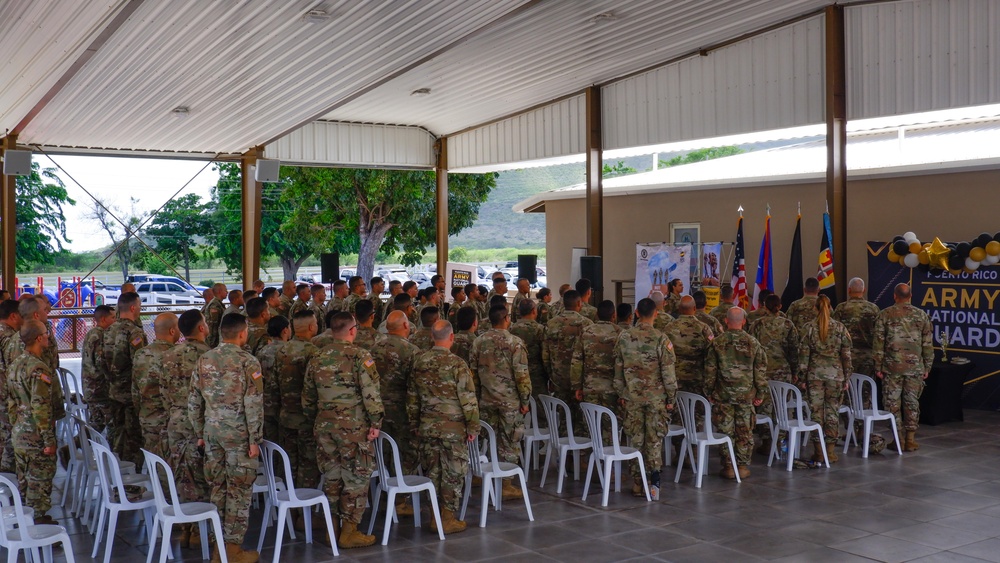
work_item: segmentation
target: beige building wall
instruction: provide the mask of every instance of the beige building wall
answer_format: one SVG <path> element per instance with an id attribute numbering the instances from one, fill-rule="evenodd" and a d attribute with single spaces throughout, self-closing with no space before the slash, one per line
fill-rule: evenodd
<path id="1" fill-rule="evenodd" d="M 670 241 L 670 223 L 700 223 L 702 242 L 735 241 L 739 205 L 744 207 L 744 230 L 748 283 L 753 284 L 768 203 L 771 207 L 771 230 L 775 289 L 780 293 L 785 286 L 798 202 L 801 202 L 804 276 L 813 275 L 817 267 L 825 199 L 825 182 L 813 182 L 786 185 L 703 189 L 674 192 L 606 197 L 605 204 L 605 257 L 604 264 L 605 296 L 613 296 L 613 279 L 634 279 L 636 242 Z M 907 231 L 914 231 L 923 242 L 937 236 L 946 241 L 970 240 L 983 231 L 993 233 L 1000 229 L 996 205 L 1000 198 L 1000 170 L 926 174 L 916 176 L 865 178 L 849 181 L 847 275 L 867 277 L 867 253 L 865 243 L 869 240 L 888 240 Z M 552 288 L 569 281 L 572 247 L 586 247 L 584 198 L 546 201 L 547 279 Z M 724 282 L 728 277 L 728 270 L 723 272 Z"/>

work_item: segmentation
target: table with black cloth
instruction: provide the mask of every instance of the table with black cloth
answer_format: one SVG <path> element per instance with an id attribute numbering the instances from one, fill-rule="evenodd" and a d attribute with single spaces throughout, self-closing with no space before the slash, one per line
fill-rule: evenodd
<path id="1" fill-rule="evenodd" d="M 920 424 L 934 425 L 954 421 L 963 421 L 962 398 L 963 385 L 968 375 L 976 365 L 972 362 L 958 364 L 935 361 L 920 399 Z"/>

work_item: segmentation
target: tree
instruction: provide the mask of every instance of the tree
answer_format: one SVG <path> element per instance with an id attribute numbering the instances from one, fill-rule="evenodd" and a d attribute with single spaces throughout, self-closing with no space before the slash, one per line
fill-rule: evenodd
<path id="1" fill-rule="evenodd" d="M 159 254 L 173 265 L 179 261 L 183 262 L 185 278 L 190 280 L 191 249 L 195 246 L 195 237 L 206 237 L 212 232 L 213 222 L 207 206 L 201 202 L 201 197 L 196 194 L 188 194 L 169 201 L 154 215 L 145 231 L 147 237 L 151 240 Z"/>
<path id="2" fill-rule="evenodd" d="M 715 159 L 744 153 L 744 150 L 738 146 L 732 145 L 733 146 L 714 147 L 692 151 L 684 155 L 676 156 L 669 160 L 659 162 L 660 167 L 669 167 Z"/>
<path id="3" fill-rule="evenodd" d="M 628 166 L 622 161 L 618 161 L 615 165 L 604 164 L 602 168 L 602 178 L 606 179 L 633 174 L 637 172 L 635 168 Z"/>
<path id="4" fill-rule="evenodd" d="M 63 182 L 56 174 L 56 170 L 52 168 L 41 169 L 38 163 L 33 162 L 30 175 L 18 177 L 16 183 L 16 206 L 15 210 L 17 226 L 16 245 L 16 264 L 19 269 L 27 269 L 31 263 L 49 263 L 57 252 L 63 252 L 62 242 L 71 242 L 66 236 L 66 220 L 63 209 L 64 205 L 75 205 L 75 201 L 70 198 Z"/>
<path id="5" fill-rule="evenodd" d="M 141 244 L 138 239 L 141 234 L 140 228 L 146 215 L 137 209 L 138 199 L 133 196 L 130 200 L 130 208 L 127 214 L 118 207 L 96 197 L 85 218 L 95 221 L 108 237 L 118 258 L 124 280 L 127 279 L 131 266 L 140 253 Z"/>

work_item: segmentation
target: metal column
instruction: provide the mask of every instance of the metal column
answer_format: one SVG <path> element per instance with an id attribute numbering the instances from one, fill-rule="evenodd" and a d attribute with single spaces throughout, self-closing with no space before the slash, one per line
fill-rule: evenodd
<path id="1" fill-rule="evenodd" d="M 847 272 L 847 170 L 846 151 L 847 139 L 846 64 L 844 10 L 843 6 L 831 5 L 825 9 L 825 64 L 826 72 L 825 89 L 827 164 L 826 197 L 831 216 L 833 259 L 838 301 L 846 300 Z"/>
<path id="2" fill-rule="evenodd" d="M 446 265 L 448 261 L 448 242 L 449 220 L 448 195 L 448 176 L 447 141 L 446 137 L 441 137 L 435 142 L 436 164 L 435 170 L 436 176 L 436 252 L 437 274 L 444 276 L 446 272 Z"/>
<path id="3" fill-rule="evenodd" d="M 586 119 L 585 147 L 586 155 L 586 221 L 588 254 L 592 256 L 603 256 L 603 193 L 602 174 L 603 170 L 602 149 L 602 119 L 601 90 L 599 86 L 591 86 L 585 91 Z M 595 291 L 591 302 L 596 303 L 602 299 L 602 291 Z M 570 280 L 571 284 L 577 280 Z"/>
<path id="4" fill-rule="evenodd" d="M 253 282 L 260 276 L 261 236 L 262 184 L 255 181 L 255 168 L 258 158 L 263 158 L 263 147 L 255 147 L 241 156 L 242 200 L 242 277 L 244 290 L 251 289 Z"/>
<path id="5" fill-rule="evenodd" d="M 16 185 L 17 177 L 3 174 L 0 169 L 0 178 L 2 182 L 0 186 L 0 256 L 2 280 L 2 288 L 9 290 L 13 296 L 16 273 Z M 17 136 L 9 133 L 3 140 L 0 149 L 4 152 L 16 149 Z"/>

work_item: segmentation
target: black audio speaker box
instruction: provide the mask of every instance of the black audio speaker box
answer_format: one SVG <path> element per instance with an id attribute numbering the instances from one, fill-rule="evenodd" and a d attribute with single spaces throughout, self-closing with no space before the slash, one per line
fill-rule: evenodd
<path id="1" fill-rule="evenodd" d="M 320 255 L 321 263 L 321 275 L 322 283 L 327 284 L 333 284 L 339 277 L 339 253 L 324 253 Z"/>
<path id="2" fill-rule="evenodd" d="M 580 256 L 580 265 L 581 277 L 590 280 L 594 291 L 603 291 L 603 269 L 601 256 Z"/>
<path id="3" fill-rule="evenodd" d="M 537 281 L 537 255 L 518 255 L 518 278 L 524 278 L 529 280 L 531 284 L 535 284 Z"/>

